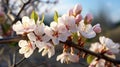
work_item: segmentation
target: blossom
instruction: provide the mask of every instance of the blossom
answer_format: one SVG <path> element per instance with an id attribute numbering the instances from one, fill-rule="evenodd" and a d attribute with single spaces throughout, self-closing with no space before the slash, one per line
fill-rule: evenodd
<path id="1" fill-rule="evenodd" d="M 101 31 L 101 29 L 100 24 L 97 24 L 93 26 L 93 30 L 97 33 L 100 33 Z"/>
<path id="2" fill-rule="evenodd" d="M 34 20 L 29 18 L 30 17 L 25 16 L 22 18 L 22 22 L 20 21 L 19 21 L 15 24 L 13 24 L 12 28 L 15 32 L 16 31 L 17 34 L 22 34 L 27 33 L 33 31 L 34 31 L 35 27 L 36 27 L 35 22 Z"/>
<path id="3" fill-rule="evenodd" d="M 104 49 L 104 45 L 103 47 L 100 43 L 96 42 L 96 43 L 91 44 L 91 47 L 89 49 L 94 52 L 98 53 L 102 53 L 100 52 Z"/>
<path id="4" fill-rule="evenodd" d="M 115 43 L 110 39 L 103 36 L 99 37 L 99 40 L 102 45 L 106 47 L 106 50 L 108 50 L 108 52 L 117 53 L 119 53 L 119 49 L 120 45 L 117 43 Z"/>
<path id="5" fill-rule="evenodd" d="M 96 58 L 95 57 L 91 63 L 90 63 L 89 67 L 105 67 L 105 62 L 107 62 L 103 59 L 96 60 L 98 59 Z"/>
<path id="6" fill-rule="evenodd" d="M 80 13 L 82 10 L 82 6 L 80 4 L 76 4 L 73 9 L 73 14 L 75 15 L 80 14 Z"/>
<path id="7" fill-rule="evenodd" d="M 75 22 L 75 18 L 73 16 L 69 16 L 65 14 L 63 16 L 58 18 L 58 23 L 63 23 L 70 32 L 77 32 L 77 26 Z"/>
<path id="8" fill-rule="evenodd" d="M 41 42 L 41 45 L 36 46 L 39 48 L 39 52 L 41 52 L 43 49 L 42 56 L 45 56 L 48 52 L 48 58 L 50 58 L 55 54 L 55 50 L 53 45 L 49 43 Z"/>
<path id="9" fill-rule="evenodd" d="M 61 41 L 65 42 L 66 41 L 68 36 L 70 36 L 70 34 L 66 28 L 64 24 L 61 23 L 51 22 L 50 27 L 46 26 L 45 31 L 44 29 L 45 34 L 49 36 L 52 40 L 52 41 L 55 45 L 59 44 L 59 41 Z"/>
<path id="10" fill-rule="evenodd" d="M 26 40 L 20 40 L 18 44 L 20 45 L 18 46 L 22 48 L 19 50 L 20 55 L 21 54 L 24 54 L 25 58 L 26 58 L 30 57 L 35 49 L 35 44 L 29 41 L 28 43 Z"/>
<path id="11" fill-rule="evenodd" d="M 79 14 L 75 17 L 75 21 L 77 25 L 82 19 L 82 15 Z"/>
<path id="12" fill-rule="evenodd" d="M 84 20 L 82 20 L 79 22 L 78 29 L 80 33 L 80 34 L 86 38 L 92 38 L 96 36 L 96 33 L 93 31 L 92 26 L 91 24 L 86 24 L 85 25 Z"/>
<path id="13" fill-rule="evenodd" d="M 78 62 L 79 61 L 79 57 L 75 54 L 71 54 L 66 52 L 61 53 L 63 54 L 58 55 L 56 60 L 59 61 L 60 59 L 61 63 L 63 63 L 74 62 Z"/>
<path id="14" fill-rule="evenodd" d="M 91 21 L 92 23 L 93 18 L 92 14 L 88 13 L 85 18 L 86 23 L 91 24 Z"/>

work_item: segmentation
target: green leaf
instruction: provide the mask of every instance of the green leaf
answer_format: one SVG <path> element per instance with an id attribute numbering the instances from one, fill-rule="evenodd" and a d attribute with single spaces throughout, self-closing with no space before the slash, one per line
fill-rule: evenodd
<path id="1" fill-rule="evenodd" d="M 41 22 L 44 22 L 44 14 L 43 12 Z"/>
<path id="2" fill-rule="evenodd" d="M 91 55 L 90 54 L 87 58 L 87 63 L 90 64 L 95 57 Z"/>
<path id="3" fill-rule="evenodd" d="M 32 11 L 31 16 L 30 15 L 31 19 L 34 19 L 36 23 L 38 19 L 38 14 L 34 11 Z"/>
<path id="4" fill-rule="evenodd" d="M 54 16 L 54 21 L 57 22 L 58 22 L 58 12 L 56 10 Z"/>
<path id="5" fill-rule="evenodd" d="M 73 33 L 72 36 L 73 36 L 73 40 L 72 41 L 77 44 L 78 42 L 78 34 L 77 33 Z"/>

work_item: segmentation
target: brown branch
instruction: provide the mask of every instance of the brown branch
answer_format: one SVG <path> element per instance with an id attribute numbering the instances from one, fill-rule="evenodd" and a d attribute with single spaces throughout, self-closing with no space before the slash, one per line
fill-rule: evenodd
<path id="1" fill-rule="evenodd" d="M 21 13 L 24 9 L 26 5 L 28 5 L 31 1 L 32 0 L 28 0 L 28 2 L 24 3 L 22 7 L 16 17 L 12 24 L 16 23 L 19 19 L 19 17 Z"/>
<path id="2" fill-rule="evenodd" d="M 104 55 L 97 53 L 95 53 L 89 50 L 79 46 L 76 44 L 72 42 L 67 40 L 66 42 L 62 42 L 60 43 L 67 44 L 69 46 L 73 47 L 79 50 L 80 51 L 82 51 L 86 53 L 90 54 L 99 58 L 106 59 L 104 60 L 109 61 L 115 64 L 120 64 L 120 60 L 110 58 Z M 1 44 L 6 43 L 13 42 L 17 42 L 22 39 L 24 38 L 25 40 L 25 37 L 16 36 L 16 37 L 7 38 L 1 39 L 0 40 L 0 44 L 3 43 Z"/>

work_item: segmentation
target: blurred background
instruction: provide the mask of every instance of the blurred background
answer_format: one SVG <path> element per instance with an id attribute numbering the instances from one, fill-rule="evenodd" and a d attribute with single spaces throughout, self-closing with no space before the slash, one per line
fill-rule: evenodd
<path id="1" fill-rule="evenodd" d="M 30 16 L 31 13 L 34 9 L 39 15 L 39 17 L 43 17 L 41 16 L 44 12 L 45 16 L 45 21 L 44 19 L 45 24 L 49 25 L 52 20 L 53 22 L 53 16 L 55 11 L 57 11 L 59 15 L 60 16 L 61 16 L 66 13 L 70 8 L 74 7 L 74 5 L 78 3 L 81 4 L 83 9 L 81 15 L 82 13 L 83 18 L 85 17 L 87 13 L 91 13 L 92 14 L 94 18 L 92 22 L 92 25 L 94 25 L 98 23 L 100 23 L 102 28 L 102 32 L 96 36 L 96 37 L 89 41 L 91 42 L 89 43 L 93 42 L 98 41 L 98 37 L 103 35 L 110 38 L 115 42 L 116 42 L 120 43 L 120 7 L 120 1 L 118 0 L 31 0 L 32 1 L 28 4 L 26 5 L 24 4 L 30 0 L 1 0 L 0 1 L 0 36 L 1 40 L 3 38 L 13 37 L 14 35 L 14 33 L 11 28 L 12 25 L 15 20 L 16 16 L 17 18 L 17 20 L 22 20 L 20 19 L 24 16 Z M 41 54 L 36 51 L 34 53 L 30 58 L 21 63 L 18 67 L 62 67 L 75 67 L 86 67 L 87 65 L 84 59 L 79 59 L 83 61 L 83 62 L 67 64 L 61 64 L 60 62 L 56 62 L 56 56 L 62 52 L 62 48 L 59 48 L 59 45 L 56 49 L 56 54 L 58 54 L 54 56 L 50 59 L 49 59 L 46 57 L 42 57 Z M 7 43 L 1 44 L 0 42 L 0 67 L 9 67 L 13 62 L 13 56 L 16 55 L 16 61 L 21 60 L 19 59 L 23 57 L 23 55 L 20 55 L 18 51 L 19 47 L 18 48 L 17 42 L 15 43 Z M 21 9 L 24 5 L 24 8 L 21 12 Z"/>

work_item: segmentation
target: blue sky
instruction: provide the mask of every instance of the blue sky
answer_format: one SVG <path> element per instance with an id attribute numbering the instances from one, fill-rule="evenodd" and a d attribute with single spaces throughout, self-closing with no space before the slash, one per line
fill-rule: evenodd
<path id="1" fill-rule="evenodd" d="M 97 13 L 98 12 L 100 8 L 104 8 L 108 10 L 106 11 L 108 11 L 110 15 L 109 14 L 110 18 L 110 20 L 111 18 L 113 22 L 118 22 L 116 21 L 120 20 L 120 14 L 119 16 L 120 12 L 120 8 L 119 5 L 120 7 L 119 3 L 120 5 L 120 0 L 59 0 L 59 3 L 56 5 L 55 5 L 54 9 L 56 10 L 61 14 L 63 14 L 67 12 L 67 10 L 74 6 L 74 5 L 78 3 L 82 5 L 83 9 L 82 11 L 82 15 L 84 16 L 88 13 Z"/>

